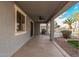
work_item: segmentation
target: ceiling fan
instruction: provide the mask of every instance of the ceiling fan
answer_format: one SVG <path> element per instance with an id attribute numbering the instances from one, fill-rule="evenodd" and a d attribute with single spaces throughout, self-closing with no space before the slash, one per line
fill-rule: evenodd
<path id="1" fill-rule="evenodd" d="M 39 16 L 39 20 L 45 20 L 45 17 L 43 16 Z"/>

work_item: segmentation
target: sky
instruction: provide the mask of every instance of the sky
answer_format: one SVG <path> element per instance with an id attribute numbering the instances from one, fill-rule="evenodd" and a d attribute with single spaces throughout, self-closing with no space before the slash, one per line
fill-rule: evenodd
<path id="1" fill-rule="evenodd" d="M 64 21 L 75 12 L 79 12 L 79 2 L 67 10 L 55 19 L 56 20 L 58 24 L 62 26 L 63 25 L 63 21 Z"/>

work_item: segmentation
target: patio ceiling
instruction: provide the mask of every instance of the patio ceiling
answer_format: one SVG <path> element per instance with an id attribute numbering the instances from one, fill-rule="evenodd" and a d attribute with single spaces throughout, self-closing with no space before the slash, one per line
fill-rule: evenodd
<path id="1" fill-rule="evenodd" d="M 46 22 L 58 12 L 62 9 L 62 7 L 68 2 L 64 1 L 16 1 L 18 2 L 14 2 L 19 6 L 21 7 L 19 8 L 22 8 L 29 16 L 30 17 L 36 22 Z"/>

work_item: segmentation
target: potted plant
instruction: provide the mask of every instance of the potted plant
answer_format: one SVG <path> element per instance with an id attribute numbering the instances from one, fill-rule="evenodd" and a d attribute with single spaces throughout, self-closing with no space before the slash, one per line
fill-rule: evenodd
<path id="1" fill-rule="evenodd" d="M 68 38 L 70 38 L 72 31 L 67 30 L 63 30 L 61 31 L 63 36 L 63 37 L 67 39 Z"/>

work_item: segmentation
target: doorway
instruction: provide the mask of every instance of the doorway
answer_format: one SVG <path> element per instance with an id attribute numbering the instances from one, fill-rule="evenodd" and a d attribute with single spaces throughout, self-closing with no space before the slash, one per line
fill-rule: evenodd
<path id="1" fill-rule="evenodd" d="M 46 33 L 46 23 L 41 23 L 40 26 L 40 33 L 45 35 Z"/>
<path id="2" fill-rule="evenodd" d="M 33 34 L 33 22 L 30 22 L 31 26 L 31 30 L 30 35 L 32 38 Z"/>

